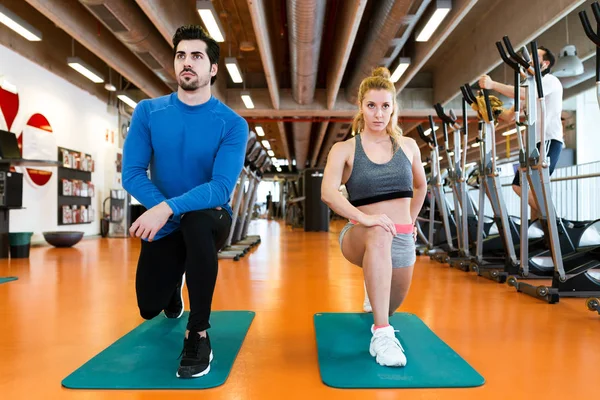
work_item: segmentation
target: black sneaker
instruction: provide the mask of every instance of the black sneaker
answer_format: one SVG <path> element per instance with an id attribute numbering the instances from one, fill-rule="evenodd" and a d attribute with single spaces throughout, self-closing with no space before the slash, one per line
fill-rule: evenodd
<path id="1" fill-rule="evenodd" d="M 184 311 L 183 295 L 182 293 L 185 280 L 185 274 L 184 274 L 180 283 L 176 287 L 169 303 L 167 307 L 163 310 L 166 317 L 169 318 L 180 318 Z"/>
<path id="2" fill-rule="evenodd" d="M 208 334 L 208 331 L 206 337 L 202 337 L 197 333 L 190 332 L 187 339 L 184 338 L 184 346 L 181 355 L 180 354 L 181 360 L 180 365 L 176 375 L 179 378 L 193 378 L 200 377 L 209 373 L 210 369 L 210 363 L 213 359 L 213 355 Z"/>

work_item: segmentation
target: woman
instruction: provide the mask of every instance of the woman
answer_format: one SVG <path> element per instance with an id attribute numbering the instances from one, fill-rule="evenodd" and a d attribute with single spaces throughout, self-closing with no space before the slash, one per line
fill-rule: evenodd
<path id="1" fill-rule="evenodd" d="M 426 192 L 426 179 L 421 160 L 420 150 L 413 139 L 402 136 L 397 124 L 396 90 L 389 78 L 391 73 L 385 68 L 377 68 L 370 77 L 365 78 L 360 86 L 358 97 L 359 111 L 354 120 L 353 127 L 356 136 L 346 141 L 336 143 L 329 153 L 322 183 L 322 199 L 332 210 L 351 221 L 341 230 L 339 239 L 342 253 L 347 260 L 363 269 L 365 282 L 373 313 L 374 321 L 371 331 L 370 353 L 379 364 L 387 366 L 405 366 L 407 361 L 402 348 L 388 319 L 401 304 L 409 289 L 416 257 L 414 235 L 416 218 L 422 206 Z M 348 199 L 341 195 L 338 189 L 342 183 L 347 187 Z"/>

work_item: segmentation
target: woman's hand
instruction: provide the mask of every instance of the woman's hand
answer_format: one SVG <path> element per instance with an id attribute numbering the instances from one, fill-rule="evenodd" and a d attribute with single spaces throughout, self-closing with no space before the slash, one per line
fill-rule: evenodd
<path id="1" fill-rule="evenodd" d="M 375 226 L 380 226 L 390 233 L 394 236 L 397 235 L 394 222 L 385 214 L 369 215 L 365 215 L 358 222 L 363 225 L 368 227 Z"/>

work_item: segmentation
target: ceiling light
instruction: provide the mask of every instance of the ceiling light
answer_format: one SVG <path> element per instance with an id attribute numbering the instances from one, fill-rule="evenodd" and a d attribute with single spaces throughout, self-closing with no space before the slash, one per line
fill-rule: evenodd
<path id="1" fill-rule="evenodd" d="M 451 0 L 435 0 L 433 6 L 434 11 L 430 16 L 428 21 L 416 32 L 416 42 L 427 42 L 440 25 L 447 15 L 451 9 Z"/>
<path id="2" fill-rule="evenodd" d="M 42 36 L 41 32 L 23 20 L 15 14 L 0 4 L 0 22 L 8 27 L 26 39 L 30 41 L 42 41 Z"/>
<path id="3" fill-rule="evenodd" d="M 275 155 L 273 150 L 268 150 L 267 153 L 270 157 L 274 157 L 274 155 Z"/>
<path id="4" fill-rule="evenodd" d="M 70 57 L 66 60 L 69 66 L 95 83 L 100 83 L 104 82 L 104 77 L 87 64 L 77 57 Z"/>
<path id="5" fill-rule="evenodd" d="M 196 6 L 197 10 L 209 34 L 215 41 L 220 42 L 225 42 L 224 30 L 218 18 L 215 10 L 211 1 L 209 0 L 196 0 Z"/>
<path id="6" fill-rule="evenodd" d="M 480 142 L 476 142 L 471 145 L 472 148 L 476 148 L 480 146 Z"/>
<path id="7" fill-rule="evenodd" d="M 260 126 L 256 126 L 255 129 L 256 132 L 259 137 L 265 136 L 265 133 L 262 127 Z"/>
<path id="8" fill-rule="evenodd" d="M 242 101 L 243 101 L 247 109 L 254 109 L 254 105 L 251 98 L 250 93 L 247 91 L 242 91 L 241 94 Z"/>
<path id="9" fill-rule="evenodd" d="M 268 140 L 262 140 L 261 142 L 263 146 L 267 149 L 271 149 L 271 148 L 270 144 Z"/>
<path id="10" fill-rule="evenodd" d="M 428 165 L 428 162 L 422 162 L 422 166 L 424 166 L 424 167 Z"/>
<path id="11" fill-rule="evenodd" d="M 135 108 L 137 106 L 137 102 L 133 100 L 128 96 L 124 93 L 119 93 L 117 94 L 117 98 L 118 98 L 126 104 L 130 106 L 131 108 Z"/>
<path id="12" fill-rule="evenodd" d="M 227 57 L 224 62 L 233 82 L 236 83 L 242 83 L 243 81 L 240 71 L 240 69 L 236 58 L 232 57 Z"/>
<path id="13" fill-rule="evenodd" d="M 559 54 L 558 59 L 552 69 L 552 75 L 559 77 L 569 77 L 576 76 L 580 75 L 584 73 L 584 66 L 582 61 L 577 55 L 577 51 L 575 46 L 571 45 L 567 45 L 561 50 Z"/>
<path id="14" fill-rule="evenodd" d="M 112 84 L 110 83 L 106 83 L 104 87 L 106 90 L 111 91 L 116 91 L 116 87 Z"/>
<path id="15" fill-rule="evenodd" d="M 390 78 L 392 82 L 396 83 L 408 68 L 410 66 L 410 62 L 411 62 L 410 58 L 401 57 L 399 60 L 398 64 Z"/>
<path id="16" fill-rule="evenodd" d="M 274 165 L 279 165 L 279 163 L 277 159 L 278 158 L 272 157 L 271 159 Z"/>

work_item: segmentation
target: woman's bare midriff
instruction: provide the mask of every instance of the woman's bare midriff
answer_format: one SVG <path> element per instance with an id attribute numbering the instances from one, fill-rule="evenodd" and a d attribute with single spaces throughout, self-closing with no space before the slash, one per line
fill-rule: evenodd
<path id="1" fill-rule="evenodd" d="M 410 206 L 412 199 L 410 198 L 402 198 L 398 199 L 393 199 L 357 207 L 362 212 L 369 215 L 385 214 L 396 224 L 408 224 L 412 225 L 412 219 L 410 213 Z"/>

